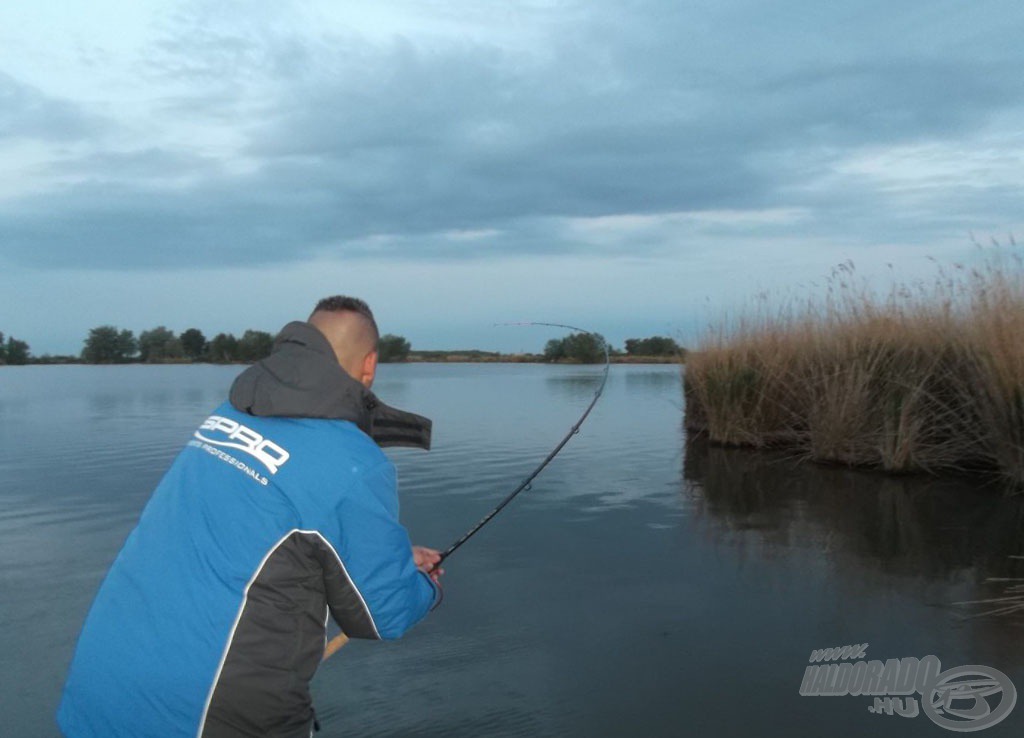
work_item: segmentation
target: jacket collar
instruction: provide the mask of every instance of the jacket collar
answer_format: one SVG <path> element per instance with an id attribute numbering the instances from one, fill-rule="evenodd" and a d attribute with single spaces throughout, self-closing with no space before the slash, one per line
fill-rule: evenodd
<path id="1" fill-rule="evenodd" d="M 430 450 L 432 423 L 427 418 L 388 406 L 341 368 L 329 343 L 320 331 L 309 323 L 297 321 L 286 324 L 275 340 L 271 354 L 243 371 L 232 384 L 229 397 L 231 403 L 237 410 L 258 416 L 323 418 L 347 420 L 353 422 L 380 446 L 408 446 Z"/>

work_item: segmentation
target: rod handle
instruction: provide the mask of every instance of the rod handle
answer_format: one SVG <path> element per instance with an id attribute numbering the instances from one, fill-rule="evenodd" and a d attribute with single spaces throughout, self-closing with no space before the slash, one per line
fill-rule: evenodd
<path id="1" fill-rule="evenodd" d="M 343 633 L 340 633 L 326 644 L 322 661 L 325 661 L 346 645 L 349 640 L 348 636 Z"/>

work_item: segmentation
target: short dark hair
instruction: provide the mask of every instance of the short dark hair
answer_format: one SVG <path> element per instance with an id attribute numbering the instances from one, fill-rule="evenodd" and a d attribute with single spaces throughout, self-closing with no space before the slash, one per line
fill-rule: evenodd
<path id="1" fill-rule="evenodd" d="M 368 320 L 373 329 L 376 339 L 379 339 L 379 331 L 373 314 L 366 302 L 358 298 L 341 295 L 336 295 L 321 299 L 314 308 L 313 313 L 324 311 L 329 312 L 341 312 L 345 311 L 358 313 Z"/>

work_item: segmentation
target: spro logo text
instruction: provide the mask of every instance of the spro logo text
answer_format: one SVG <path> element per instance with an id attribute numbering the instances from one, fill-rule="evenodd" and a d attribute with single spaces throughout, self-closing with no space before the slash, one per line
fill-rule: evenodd
<path id="1" fill-rule="evenodd" d="M 289 452 L 250 428 L 228 418 L 211 415 L 194 434 L 195 438 L 211 445 L 238 450 L 250 455 L 266 467 L 270 474 L 275 474 L 286 463 L 290 456 Z"/>

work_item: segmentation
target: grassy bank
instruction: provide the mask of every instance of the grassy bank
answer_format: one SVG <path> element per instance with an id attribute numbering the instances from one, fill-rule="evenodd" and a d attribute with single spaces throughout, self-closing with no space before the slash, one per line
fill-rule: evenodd
<path id="1" fill-rule="evenodd" d="M 730 324 L 712 328 L 688 358 L 685 382 L 687 427 L 720 444 L 792 448 L 809 459 L 904 472 L 980 471 L 999 476 L 1014 492 L 1024 490 L 1024 280 L 1020 260 L 1000 257 L 973 271 L 957 266 L 942 272 L 933 284 L 897 287 L 881 297 L 856 286 L 852 264 L 841 265 L 832 276 L 827 297 L 774 308 L 766 303 Z"/>

